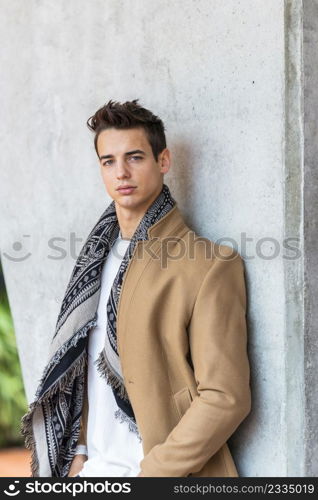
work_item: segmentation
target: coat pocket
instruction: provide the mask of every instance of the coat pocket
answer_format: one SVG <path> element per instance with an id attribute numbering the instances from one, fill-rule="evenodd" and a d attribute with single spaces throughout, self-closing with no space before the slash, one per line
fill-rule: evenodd
<path id="1" fill-rule="evenodd" d="M 180 418 L 181 418 L 190 406 L 192 401 L 192 397 L 190 391 L 188 387 L 184 387 L 176 393 L 173 396 Z"/>

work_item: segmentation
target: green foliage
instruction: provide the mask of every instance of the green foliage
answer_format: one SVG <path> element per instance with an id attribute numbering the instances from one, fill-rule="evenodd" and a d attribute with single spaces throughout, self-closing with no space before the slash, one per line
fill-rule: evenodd
<path id="1" fill-rule="evenodd" d="M 19 359 L 16 344 L 12 318 L 8 301 L 5 291 L 1 289 L 0 294 L 0 447 L 22 444 L 24 440 L 20 434 L 20 421 L 23 414 L 27 412 L 27 407 Z"/>

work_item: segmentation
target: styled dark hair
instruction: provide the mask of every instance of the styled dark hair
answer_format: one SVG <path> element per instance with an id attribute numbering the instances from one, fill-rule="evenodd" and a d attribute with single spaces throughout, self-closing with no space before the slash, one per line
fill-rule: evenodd
<path id="1" fill-rule="evenodd" d="M 147 109 L 138 104 L 138 99 L 121 103 L 111 100 L 95 112 L 87 121 L 87 125 L 89 129 L 95 132 L 94 142 L 95 150 L 98 156 L 97 141 L 100 131 L 111 128 L 121 129 L 142 128 L 144 129 L 152 149 L 155 160 L 158 161 L 158 156 L 161 151 L 166 148 L 165 128 L 162 120 Z"/>

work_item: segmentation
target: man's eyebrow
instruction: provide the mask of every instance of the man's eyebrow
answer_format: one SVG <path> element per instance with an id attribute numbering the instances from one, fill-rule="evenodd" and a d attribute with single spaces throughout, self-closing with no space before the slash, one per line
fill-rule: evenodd
<path id="1" fill-rule="evenodd" d="M 146 154 L 143 150 L 137 149 L 135 150 L 129 151 L 125 153 L 126 156 L 131 155 L 138 153 L 141 154 L 146 155 Z M 114 156 L 110 154 L 108 155 L 102 155 L 100 158 L 100 160 L 104 159 L 108 159 L 113 157 Z"/>
<path id="2" fill-rule="evenodd" d="M 141 154 L 145 155 L 146 154 L 143 150 L 137 149 L 135 150 L 133 150 L 125 153 L 125 155 L 130 155 L 138 153 Z"/>

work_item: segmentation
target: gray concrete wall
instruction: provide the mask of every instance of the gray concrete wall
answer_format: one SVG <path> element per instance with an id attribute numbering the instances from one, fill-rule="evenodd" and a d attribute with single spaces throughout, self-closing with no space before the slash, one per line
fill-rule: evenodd
<path id="1" fill-rule="evenodd" d="M 306 475 L 304 438 L 305 424 L 304 397 L 305 386 L 304 375 L 304 318 L 303 295 L 304 279 L 303 205 L 303 107 L 302 32 L 303 16 L 302 3 L 289 0 L 285 2 L 285 119 L 283 180 L 284 184 L 284 218 L 282 222 L 285 240 L 292 238 L 298 241 L 297 246 L 301 254 L 300 258 L 292 260 L 284 259 L 285 340 L 284 345 L 285 381 L 286 381 L 285 392 L 282 396 L 282 403 L 284 407 L 285 442 L 286 448 L 286 476 Z"/>
<path id="2" fill-rule="evenodd" d="M 317 49 L 318 39 L 318 0 L 304 1 L 304 146 L 304 246 L 305 250 L 304 269 L 305 273 L 304 288 L 305 325 L 304 332 L 305 373 L 305 459 L 306 475 L 317 477 L 318 473 L 318 342 L 317 328 L 318 324 L 318 310 L 317 306 L 318 286 L 317 274 L 318 266 L 318 171 L 317 167 L 318 149 L 318 53 Z"/>
<path id="3" fill-rule="evenodd" d="M 28 399 L 32 399 L 44 365 L 59 308 L 80 243 L 70 250 L 72 235 L 84 239 L 100 214 L 110 201 L 104 190 L 86 120 L 97 108 L 110 99 L 125 100 L 137 98 L 162 118 L 166 125 L 168 144 L 173 154 L 173 166 L 166 179 L 188 223 L 200 234 L 225 243 L 234 241 L 245 260 L 248 292 L 249 350 L 252 372 L 253 410 L 229 441 L 241 476 L 300 476 L 305 474 L 305 404 L 303 270 L 302 168 L 303 164 L 302 95 L 302 2 L 297 0 L 207 0 L 147 1 L 81 0 L 1 1 L 1 65 L 5 70 L 0 82 L 3 116 L 1 123 L 0 249 L 13 314 Z M 297 237 L 301 258 L 288 261 L 284 247 L 286 237 Z M 65 249 L 65 256 L 49 248 L 50 238 L 65 238 L 58 244 Z"/>

